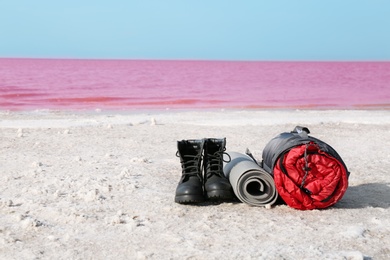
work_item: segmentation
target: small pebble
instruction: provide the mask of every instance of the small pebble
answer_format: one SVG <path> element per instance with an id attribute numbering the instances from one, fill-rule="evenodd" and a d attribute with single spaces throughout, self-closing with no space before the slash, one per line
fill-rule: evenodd
<path id="1" fill-rule="evenodd" d="M 23 133 L 23 129 L 21 128 L 20 127 L 17 131 L 17 136 L 19 137 L 23 137 L 24 136 Z"/>
<path id="2" fill-rule="evenodd" d="M 113 154 L 107 153 L 105 155 L 106 158 L 114 158 L 115 156 Z"/>
<path id="3" fill-rule="evenodd" d="M 14 205 L 13 201 L 11 200 L 7 200 L 6 202 L 6 206 L 10 207 Z"/>
<path id="4" fill-rule="evenodd" d="M 32 165 L 32 167 L 39 167 L 43 165 L 41 162 L 33 162 Z"/>

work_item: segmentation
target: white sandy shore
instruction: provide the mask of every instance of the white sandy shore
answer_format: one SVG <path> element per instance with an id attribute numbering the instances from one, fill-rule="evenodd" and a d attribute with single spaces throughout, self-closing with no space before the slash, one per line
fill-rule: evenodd
<path id="1" fill-rule="evenodd" d="M 81 113 L 46 111 L 14 112 L 0 112 L 0 249 L 0 259 L 390 259 L 390 110 L 357 111 L 257 111 L 221 110 L 215 111 L 106 112 Z M 268 209 L 235 202 L 217 204 L 208 202 L 197 206 L 174 204 L 174 193 L 181 174 L 179 159 L 175 156 L 177 140 L 210 137 L 227 137 L 227 151 L 244 152 L 248 147 L 258 159 L 267 142 L 278 133 L 292 130 L 295 125 L 308 126 L 314 136 L 330 144 L 340 154 L 350 171 L 350 185 L 343 199 L 333 207 L 325 210 L 299 211 L 282 204 Z"/>

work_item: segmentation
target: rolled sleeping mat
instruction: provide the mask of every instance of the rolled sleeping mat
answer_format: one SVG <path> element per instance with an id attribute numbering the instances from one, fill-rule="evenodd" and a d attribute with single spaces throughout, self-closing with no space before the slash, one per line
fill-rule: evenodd
<path id="1" fill-rule="evenodd" d="M 254 206 L 271 206 L 278 200 L 278 193 L 276 189 L 274 181 L 271 175 L 265 171 L 250 157 L 248 155 L 236 152 L 227 152 L 228 155 L 224 154 L 224 164 L 223 171 L 225 175 L 229 180 L 233 188 L 235 194 L 241 202 Z"/>

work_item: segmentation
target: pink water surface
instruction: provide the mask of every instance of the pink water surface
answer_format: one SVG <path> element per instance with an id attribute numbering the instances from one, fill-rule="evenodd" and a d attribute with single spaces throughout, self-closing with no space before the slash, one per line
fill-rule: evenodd
<path id="1" fill-rule="evenodd" d="M 390 108 L 390 62 L 253 62 L 231 61 L 160 61 L 138 60 L 83 60 L 61 59 L 0 59 L 0 110 L 59 109 L 141 109 L 190 108 L 307 108 L 330 109 Z"/>

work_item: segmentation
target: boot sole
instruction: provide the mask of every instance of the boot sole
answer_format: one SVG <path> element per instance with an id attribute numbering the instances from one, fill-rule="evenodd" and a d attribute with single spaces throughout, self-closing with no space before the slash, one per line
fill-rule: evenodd
<path id="1" fill-rule="evenodd" d="M 175 196 L 175 202 L 181 204 L 199 203 L 204 202 L 205 200 L 204 196 L 198 195 L 182 195 L 180 196 Z"/>
<path id="2" fill-rule="evenodd" d="M 233 199 L 234 197 L 232 192 L 231 191 L 223 190 L 213 190 L 215 191 L 211 191 L 207 192 L 207 198 L 211 200 L 226 200 Z"/>

